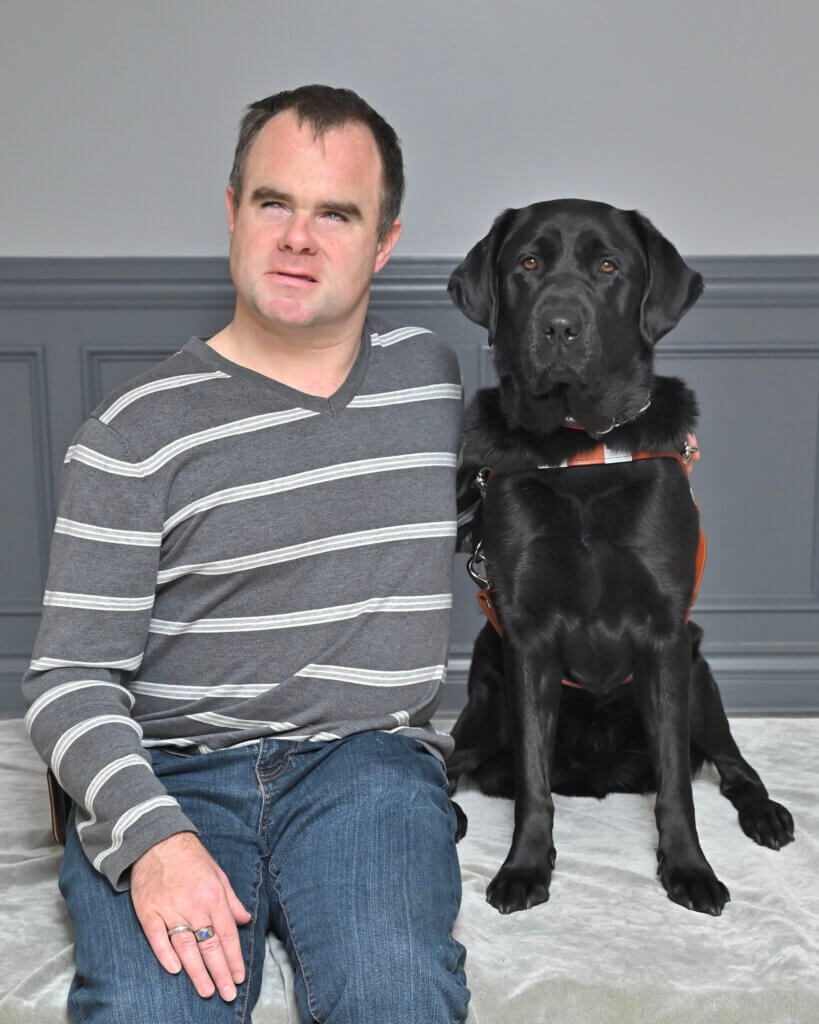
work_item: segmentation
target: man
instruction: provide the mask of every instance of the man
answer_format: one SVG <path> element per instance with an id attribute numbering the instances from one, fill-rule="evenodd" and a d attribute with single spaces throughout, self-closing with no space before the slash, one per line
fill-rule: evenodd
<path id="1" fill-rule="evenodd" d="M 461 399 L 458 368 L 451 350 L 422 328 L 398 327 L 366 315 L 371 277 L 384 267 L 399 236 L 403 175 L 400 146 L 392 128 L 354 92 L 311 85 L 252 104 L 243 120 L 226 198 L 232 275 L 237 294 L 234 320 L 210 341 L 193 338 L 171 358 L 110 394 L 82 426 L 68 450 L 40 630 L 24 685 L 31 739 L 73 801 L 60 884 L 75 926 L 77 971 L 68 1000 L 75 1021 L 245 1020 L 259 993 L 266 930 L 276 929 L 292 956 L 301 1018 L 337 1024 L 462 1022 L 468 1010 L 463 947 L 450 935 L 460 902 L 460 879 L 443 762 L 452 740 L 430 727 L 446 668 L 455 524 L 454 472 Z"/>

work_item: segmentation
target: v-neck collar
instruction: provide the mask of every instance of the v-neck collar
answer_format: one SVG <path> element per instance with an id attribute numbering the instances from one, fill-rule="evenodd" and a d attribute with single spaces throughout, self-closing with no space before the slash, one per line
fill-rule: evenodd
<path id="1" fill-rule="evenodd" d="M 265 375 L 226 358 L 200 338 L 193 335 L 184 346 L 183 351 L 189 352 L 199 359 L 218 368 L 233 377 L 247 381 L 273 392 L 296 406 L 319 412 L 337 413 L 343 410 L 356 394 L 365 377 L 369 362 L 371 347 L 371 327 L 365 318 L 357 354 L 347 376 L 337 391 L 328 397 L 312 395 L 298 390 Z"/>

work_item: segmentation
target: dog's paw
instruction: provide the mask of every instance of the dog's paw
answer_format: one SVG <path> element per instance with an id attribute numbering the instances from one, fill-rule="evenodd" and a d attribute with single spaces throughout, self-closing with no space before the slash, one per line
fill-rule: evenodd
<path id="1" fill-rule="evenodd" d="M 726 903 L 730 901 L 729 889 L 718 879 L 706 861 L 696 866 L 686 866 L 671 864 L 658 855 L 659 859 L 658 874 L 669 898 L 673 901 L 691 910 L 716 916 L 720 915 Z"/>
<path id="2" fill-rule="evenodd" d="M 514 868 L 510 866 L 503 866 L 487 888 L 487 901 L 503 914 L 507 914 L 527 909 L 548 900 L 554 854 L 553 850 L 549 863 L 528 868 Z"/>
<path id="3" fill-rule="evenodd" d="M 457 843 L 465 836 L 467 831 L 468 819 L 465 813 L 458 803 L 452 800 L 452 806 L 456 816 L 456 828 L 454 840 Z"/>
<path id="4" fill-rule="evenodd" d="M 766 797 L 762 797 L 747 804 L 739 811 L 739 822 L 744 832 L 758 844 L 777 850 L 794 840 L 794 824 L 791 814 L 784 806 Z"/>

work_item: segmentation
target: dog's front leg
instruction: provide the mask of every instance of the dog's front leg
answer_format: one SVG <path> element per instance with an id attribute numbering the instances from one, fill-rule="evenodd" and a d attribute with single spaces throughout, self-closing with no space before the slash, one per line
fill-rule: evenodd
<path id="1" fill-rule="evenodd" d="M 727 889 L 718 879 L 702 852 L 696 829 L 691 778 L 689 732 L 689 680 L 691 665 L 691 644 L 684 628 L 679 636 L 669 640 L 655 639 L 649 650 L 644 650 L 636 660 L 634 675 L 635 692 L 641 711 L 657 783 L 655 814 L 659 835 L 657 855 L 659 876 L 671 900 L 696 911 L 719 915 L 730 897 Z"/>
<path id="2" fill-rule="evenodd" d="M 553 842 L 553 826 L 554 808 L 549 779 L 554 751 L 561 688 L 559 667 L 551 661 L 544 666 L 543 660 L 519 649 L 504 635 L 504 667 L 512 720 L 515 776 L 515 824 L 512 844 L 505 862 L 487 889 L 487 900 L 503 914 L 525 909 L 548 900 L 550 882 L 556 854 Z"/>

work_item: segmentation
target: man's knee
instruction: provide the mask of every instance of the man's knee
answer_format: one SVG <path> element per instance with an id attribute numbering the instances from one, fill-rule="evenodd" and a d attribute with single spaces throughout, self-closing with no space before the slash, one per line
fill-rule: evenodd
<path id="1" fill-rule="evenodd" d="M 313 978 L 312 1009 L 325 1024 L 381 1024 L 385 1021 L 400 1021 L 404 1024 L 457 1024 L 466 1020 L 470 993 L 467 987 L 464 968 L 465 948 L 450 936 L 444 943 L 394 941 L 386 948 L 361 947 L 343 969 L 324 979 L 324 989 L 315 987 L 322 980 Z"/>

